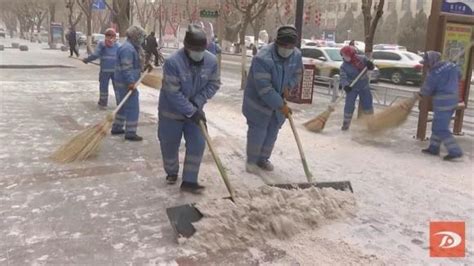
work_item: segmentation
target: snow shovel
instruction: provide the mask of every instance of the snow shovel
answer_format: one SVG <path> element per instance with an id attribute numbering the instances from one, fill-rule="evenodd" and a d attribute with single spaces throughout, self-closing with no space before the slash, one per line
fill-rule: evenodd
<path id="1" fill-rule="evenodd" d="M 203 216 L 201 212 L 195 207 L 195 203 L 191 203 L 168 208 L 166 210 L 167 215 L 173 228 L 177 235 L 182 236 L 188 238 L 192 236 L 196 231 L 192 223 L 200 220 Z M 223 180 L 229 193 L 230 197 L 225 198 L 234 201 L 234 192 L 232 187 L 228 179 L 225 169 L 222 164 L 215 150 L 210 137 L 207 131 L 207 125 L 203 122 L 201 120 L 199 125 L 208 145 L 210 151 L 218 169 Z"/>
<path id="2" fill-rule="evenodd" d="M 292 131 L 296 141 L 301 159 L 306 177 L 308 182 L 307 183 L 271 184 L 268 185 L 272 186 L 277 187 L 285 189 L 304 189 L 312 187 L 325 188 L 332 188 L 336 190 L 347 191 L 353 192 L 352 187 L 350 181 L 323 182 L 313 182 L 311 173 L 308 166 L 299 136 L 297 131 L 291 114 L 289 114 L 288 118 Z"/>

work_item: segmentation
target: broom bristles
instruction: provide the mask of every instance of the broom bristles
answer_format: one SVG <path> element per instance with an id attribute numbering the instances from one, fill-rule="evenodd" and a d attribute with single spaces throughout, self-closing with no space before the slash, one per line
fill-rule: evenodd
<path id="1" fill-rule="evenodd" d="M 100 147 L 100 145 L 110 129 L 112 125 L 113 119 L 113 114 L 111 114 L 102 122 L 93 126 L 87 128 L 75 136 L 66 143 L 57 149 L 50 157 L 52 159 L 58 162 L 66 163 L 80 160 L 84 160 L 88 158 L 93 155 L 96 155 Z"/>
<path id="2" fill-rule="evenodd" d="M 367 117 L 366 122 L 368 131 L 372 133 L 380 133 L 387 130 L 398 127 L 406 121 L 413 107 L 418 99 L 415 97 L 413 97 L 408 99 L 404 100 L 397 104 L 387 108 L 384 110 L 374 115 Z"/>
<path id="3" fill-rule="evenodd" d="M 316 132 L 321 132 L 324 128 L 327 121 L 331 114 L 334 109 L 332 108 L 328 108 L 328 109 L 319 115 L 315 118 L 310 120 L 303 124 L 309 131 Z"/>
<path id="4" fill-rule="evenodd" d="M 157 73 L 152 73 L 154 74 L 149 73 L 147 74 L 146 74 L 142 80 L 142 84 L 147 85 L 145 86 L 151 87 L 156 89 L 160 89 L 162 82 L 162 78 L 161 74 Z"/>

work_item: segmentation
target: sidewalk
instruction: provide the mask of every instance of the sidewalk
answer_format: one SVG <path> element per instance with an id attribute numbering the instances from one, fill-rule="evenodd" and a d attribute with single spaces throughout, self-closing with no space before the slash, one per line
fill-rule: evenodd
<path id="1" fill-rule="evenodd" d="M 357 213 L 352 217 L 326 224 L 278 244 L 271 240 L 261 246 L 250 246 L 245 250 L 223 250 L 218 254 L 200 254 L 184 245 L 178 245 L 165 213 L 167 207 L 194 202 L 203 202 L 227 196 L 226 190 L 210 154 L 206 151 L 200 173 L 200 180 L 207 188 L 202 197 L 180 193 L 178 185 L 170 186 L 165 183 L 159 144 L 156 138 L 158 90 L 140 86 L 140 122 L 138 132 L 145 140 L 140 143 L 125 142 L 121 137 L 107 136 L 97 157 L 87 161 L 62 165 L 51 162 L 48 158 L 52 151 L 80 130 L 105 118 L 107 112 L 98 110 L 96 106 L 98 95 L 97 68 L 67 57 L 67 53 L 58 51 L 47 52 L 37 47 L 23 54 L 12 54 L 8 51 L 0 52 L 0 64 L 14 62 L 21 65 L 43 59 L 42 64 L 67 65 L 71 68 L 26 69 L 20 73 L 14 69 L 0 69 L 0 166 L 0 264 L 14 265 L 35 264 L 86 264 L 101 265 L 124 264 L 190 264 L 199 265 L 218 264 L 301 264 L 322 261 L 346 264 L 386 263 L 399 265 L 436 263 L 447 264 L 473 264 L 474 232 L 467 229 L 467 259 L 429 259 L 429 220 L 463 220 L 470 229 L 474 217 L 473 162 L 473 137 L 456 137 L 466 154 L 460 163 L 443 162 L 440 158 L 423 156 L 420 152 L 428 143 L 414 140 L 416 121 L 413 117 L 398 130 L 381 137 L 366 136 L 356 125 L 348 132 L 341 132 L 342 109 L 332 115 L 322 135 L 306 131 L 301 124 L 326 109 L 330 98 L 315 94 L 313 105 L 293 105 L 294 117 L 310 167 L 318 181 L 351 180 L 357 204 Z M 210 134 L 233 185 L 239 190 L 246 191 L 264 184 L 260 178 L 246 173 L 244 167 L 245 158 L 246 124 L 241 112 L 242 93 L 239 89 L 240 81 L 227 72 L 222 72 L 222 89 L 206 106 Z M 304 182 L 305 178 L 292 132 L 287 123 L 282 127 L 272 158 L 276 170 L 266 178 L 276 183 Z M 184 155 L 184 144 L 180 150 L 181 163 Z M 109 95 L 109 103 L 113 109 L 113 95 Z"/>

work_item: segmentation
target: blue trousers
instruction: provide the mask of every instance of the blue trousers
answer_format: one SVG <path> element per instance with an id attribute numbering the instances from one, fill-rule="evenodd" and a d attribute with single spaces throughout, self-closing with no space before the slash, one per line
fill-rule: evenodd
<path id="1" fill-rule="evenodd" d="M 441 144 L 444 144 L 450 155 L 458 156 L 464 154 L 454 138 L 449 128 L 450 123 L 454 110 L 448 111 L 434 111 L 432 126 L 432 134 L 430 140 L 430 144 L 429 149 L 435 153 L 439 153 L 440 148 Z"/>
<path id="2" fill-rule="evenodd" d="M 111 80 L 115 92 L 117 104 L 119 103 L 118 98 L 117 94 L 118 94 L 115 88 L 114 79 L 114 72 L 106 72 L 100 71 L 99 76 L 99 86 L 100 94 L 98 104 L 102 106 L 107 106 L 108 104 L 108 95 L 109 95 L 108 91 L 109 84 L 109 80 Z"/>
<path id="3" fill-rule="evenodd" d="M 161 150 L 165 172 L 169 175 L 178 175 L 179 167 L 179 149 L 182 137 L 184 133 L 186 151 L 185 156 L 183 170 L 183 181 L 193 183 L 197 183 L 200 166 L 205 147 L 205 139 L 198 125 L 191 121 L 187 120 L 177 120 L 159 115 L 158 130 L 158 138 L 160 142 Z"/>
<path id="4" fill-rule="evenodd" d="M 138 124 L 139 114 L 139 93 L 137 89 L 135 89 L 132 94 L 125 103 L 121 109 L 117 112 L 113 126 L 112 130 L 121 130 L 125 125 L 125 136 L 132 136 L 136 134 Z M 120 103 L 125 96 L 128 92 L 127 85 L 122 83 L 115 83 L 116 91 L 119 97 L 118 102 Z"/>
<path id="5" fill-rule="evenodd" d="M 272 114 L 269 123 L 264 123 L 258 124 L 251 121 L 247 120 L 248 127 L 247 138 L 247 163 L 255 164 L 260 161 L 264 161 L 269 159 L 273 150 L 281 125 L 278 121 L 275 114 Z"/>
<path id="6" fill-rule="evenodd" d="M 369 87 L 361 89 L 354 89 L 348 93 L 346 95 L 344 110 L 344 117 L 343 124 L 349 126 L 351 122 L 354 110 L 355 110 L 355 102 L 358 95 L 363 109 L 363 113 L 368 114 L 373 114 L 373 101 L 371 92 Z"/>

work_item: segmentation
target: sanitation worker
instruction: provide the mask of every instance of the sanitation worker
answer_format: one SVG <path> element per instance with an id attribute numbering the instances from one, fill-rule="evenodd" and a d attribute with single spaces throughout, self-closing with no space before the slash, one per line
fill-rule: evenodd
<path id="1" fill-rule="evenodd" d="M 117 51 L 120 45 L 116 40 L 116 31 L 112 28 L 110 28 L 105 31 L 105 40 L 99 42 L 94 52 L 82 61 L 86 64 L 100 58 L 99 86 L 99 97 L 98 106 L 103 109 L 107 108 L 108 102 L 108 91 L 109 81 L 112 81 L 116 97 L 117 103 L 118 104 L 118 93 L 115 89 L 114 79 L 115 65 L 116 65 Z"/>
<path id="2" fill-rule="evenodd" d="M 163 83 L 159 98 L 158 115 L 159 119 L 158 128 L 158 138 L 160 143 L 164 167 L 167 174 L 166 180 L 169 184 L 173 184 L 177 181 L 179 168 L 179 149 L 182 137 L 184 136 L 186 149 L 183 168 L 181 190 L 186 192 L 201 193 L 205 187 L 198 183 L 198 176 L 203 154 L 205 147 L 205 141 L 202 131 L 201 124 L 206 124 L 206 118 L 203 109 L 208 100 L 212 98 L 220 87 L 220 75 L 218 68 L 216 56 L 206 50 L 207 44 L 206 34 L 199 25 L 190 24 L 185 34 L 184 47 L 178 50 L 167 59 L 163 67 Z"/>
<path id="3" fill-rule="evenodd" d="M 450 62 L 445 61 L 441 61 L 441 53 L 434 51 L 429 51 L 424 55 L 423 64 L 428 68 L 428 73 L 421 90 L 421 96 L 433 96 L 433 109 L 432 134 L 430 138 L 430 144 L 428 148 L 422 150 L 423 153 L 438 156 L 440 153 L 440 147 L 443 143 L 449 153 L 444 157 L 444 160 L 453 160 L 462 157 L 463 152 L 453 136 L 449 128 L 451 119 L 459 101 L 459 94 L 458 90 L 461 73 L 458 66 Z"/>
<path id="4" fill-rule="evenodd" d="M 297 88 L 301 80 L 303 70 L 303 66 L 301 52 L 295 47 L 298 41 L 298 36 L 295 27 L 291 26 L 281 26 L 278 30 L 275 42 L 265 46 L 259 50 L 257 54 L 253 57 L 247 80 L 242 107 L 242 112 L 246 118 L 248 127 L 246 153 L 247 153 L 246 170 L 248 173 L 258 174 L 260 170 L 269 171 L 273 171 L 274 167 L 270 160 L 271 155 L 280 129 L 284 122 L 291 112 L 291 110 L 286 103 L 284 97 L 285 91 Z"/>
<path id="5" fill-rule="evenodd" d="M 127 39 L 124 44 L 119 47 L 117 51 L 117 61 L 114 74 L 116 90 L 118 93 L 118 102 L 121 102 L 129 91 L 133 91 L 131 95 L 116 115 L 114 123 L 112 127 L 111 134 L 114 135 L 125 134 L 125 140 L 134 141 L 141 141 L 142 137 L 136 134 L 139 116 L 139 93 L 136 87 L 136 82 L 139 80 L 142 68 L 142 60 L 143 52 L 141 48 L 146 36 L 144 29 L 138 26 L 131 26 L 126 32 Z"/>
<path id="6" fill-rule="evenodd" d="M 339 51 L 343 59 L 343 63 L 340 68 L 340 86 L 345 90 L 346 94 L 343 123 L 341 128 L 344 132 L 349 129 L 355 107 L 355 102 L 358 96 L 361 103 L 363 114 L 369 115 L 373 113 L 373 100 L 369 85 L 369 79 L 367 74 L 363 75 L 353 87 L 349 85 L 366 66 L 368 70 L 373 70 L 375 65 L 364 56 L 360 56 L 356 54 L 356 47 L 348 45 L 344 47 Z"/>

